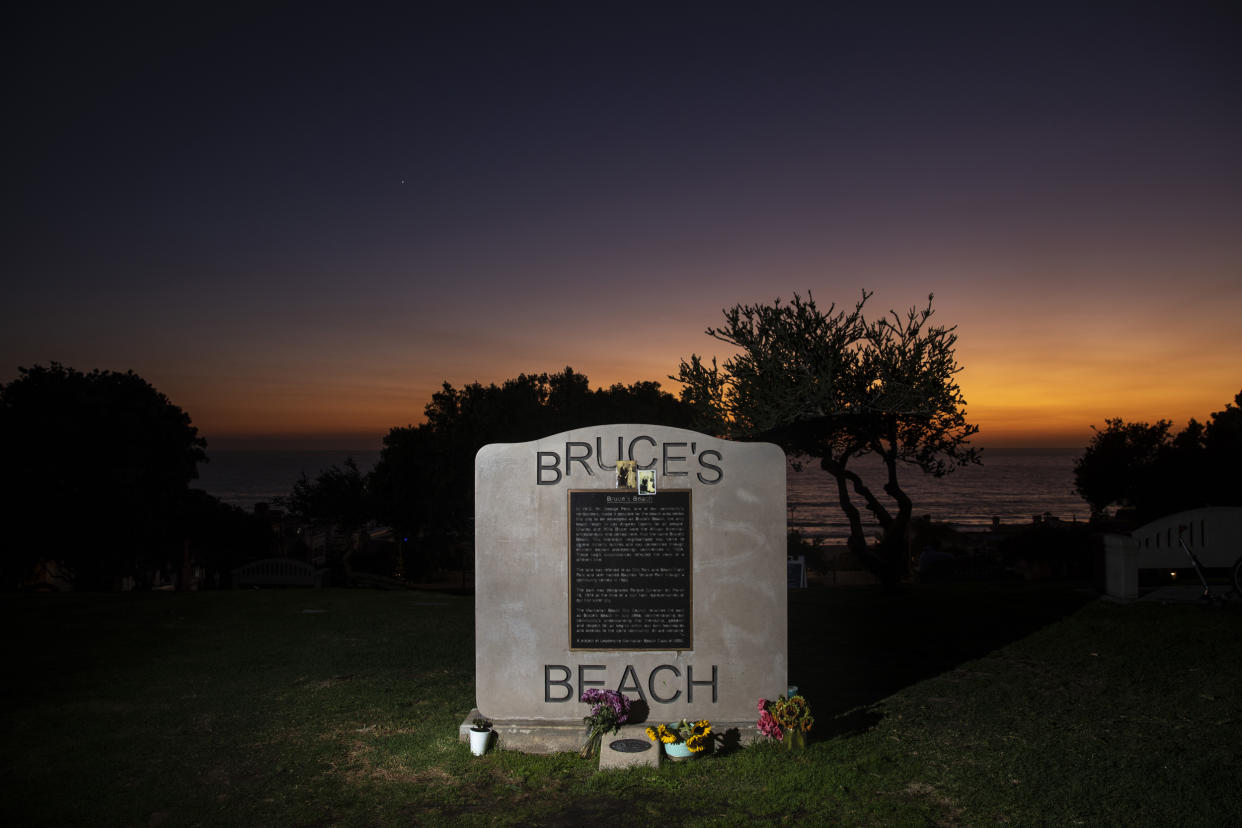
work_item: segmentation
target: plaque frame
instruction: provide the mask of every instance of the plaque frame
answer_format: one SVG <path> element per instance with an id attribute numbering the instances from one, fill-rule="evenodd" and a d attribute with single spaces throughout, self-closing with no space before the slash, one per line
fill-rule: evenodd
<path id="1" fill-rule="evenodd" d="M 635 490 L 583 489 L 569 489 L 566 493 L 566 526 L 567 580 L 566 601 L 567 623 L 566 629 L 567 647 L 570 652 L 692 652 L 694 648 L 694 525 L 693 489 L 662 489 L 651 495 L 640 496 Z M 629 495 L 647 502 L 655 505 L 662 495 L 684 495 L 686 502 L 686 525 L 687 561 L 686 598 L 689 612 L 686 633 L 686 646 L 658 647 L 636 646 L 613 646 L 591 647 L 574 646 L 574 571 L 573 548 L 574 531 L 573 516 L 573 498 L 575 494 L 610 495 Z"/>

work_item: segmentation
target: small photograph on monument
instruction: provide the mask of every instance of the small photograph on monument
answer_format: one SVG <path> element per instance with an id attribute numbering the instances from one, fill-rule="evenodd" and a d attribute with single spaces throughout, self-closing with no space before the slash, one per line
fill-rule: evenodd
<path id="1" fill-rule="evenodd" d="M 647 470 L 638 470 L 637 474 L 638 484 L 638 493 L 641 495 L 652 495 L 656 494 L 655 469 L 649 469 Z"/>
<path id="2" fill-rule="evenodd" d="M 637 483 L 636 481 L 637 463 L 633 460 L 623 460 L 617 462 L 617 469 L 616 484 L 617 488 L 632 489 L 636 488 Z"/>

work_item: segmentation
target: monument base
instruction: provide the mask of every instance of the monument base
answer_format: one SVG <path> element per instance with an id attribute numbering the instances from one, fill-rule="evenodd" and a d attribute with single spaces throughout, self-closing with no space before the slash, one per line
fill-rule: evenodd
<path id="1" fill-rule="evenodd" d="M 507 720 L 493 719 L 492 726 L 497 738 L 493 749 L 512 750 L 527 753 L 545 754 L 580 750 L 585 739 L 585 724 L 580 720 L 511 719 Z M 712 730 L 717 739 L 717 747 L 722 743 L 727 748 L 750 744 L 760 738 L 755 721 L 729 722 L 712 720 Z M 459 741 L 467 742 L 474 719 L 483 716 L 477 709 L 472 709 L 459 726 Z M 621 735 L 605 737 L 605 741 L 636 733 L 643 734 L 648 721 L 625 726 Z"/>

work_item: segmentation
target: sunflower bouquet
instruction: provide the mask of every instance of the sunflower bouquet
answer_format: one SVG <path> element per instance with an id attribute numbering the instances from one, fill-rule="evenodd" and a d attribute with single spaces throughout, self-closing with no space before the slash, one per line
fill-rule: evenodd
<path id="1" fill-rule="evenodd" d="M 711 741 L 711 725 L 709 720 L 702 720 L 691 722 L 684 718 L 678 722 L 660 725 L 646 728 L 646 735 L 653 741 L 669 745 L 684 744 L 687 749 L 693 753 L 699 753 L 705 750 Z"/>
<path id="2" fill-rule="evenodd" d="M 774 700 L 760 699 L 758 704 L 759 716 L 756 728 L 764 735 L 787 744 L 794 742 L 805 744 L 805 734 L 813 727 L 814 719 L 811 715 L 809 705 L 802 695 L 794 695 L 789 697 L 781 696 Z"/>

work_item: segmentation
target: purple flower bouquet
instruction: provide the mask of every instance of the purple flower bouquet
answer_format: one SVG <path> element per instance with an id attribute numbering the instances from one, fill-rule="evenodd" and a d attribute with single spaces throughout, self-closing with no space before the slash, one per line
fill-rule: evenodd
<path id="1" fill-rule="evenodd" d="M 581 758 L 589 758 L 597 752 L 605 732 L 615 733 L 627 722 L 630 710 L 630 700 L 617 691 L 591 688 L 582 693 L 581 701 L 592 705 L 591 713 L 583 719 L 587 730 L 586 740 L 580 752 Z"/>

